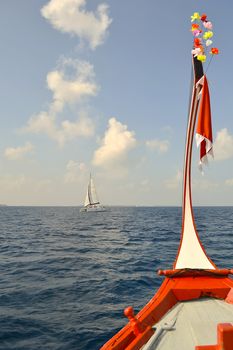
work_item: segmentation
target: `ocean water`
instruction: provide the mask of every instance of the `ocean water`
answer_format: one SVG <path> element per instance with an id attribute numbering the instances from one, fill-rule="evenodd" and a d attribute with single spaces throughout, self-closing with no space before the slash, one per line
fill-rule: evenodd
<path id="1" fill-rule="evenodd" d="M 123 315 L 123 311 L 126 306 L 132 305 L 136 313 L 152 297 L 164 278 L 155 275 L 159 268 L 171 268 L 179 244 L 181 221 L 181 207 L 113 207 L 102 213 L 79 213 L 79 208 L 73 207 L 0 207 L 0 350 L 51 350 L 97 350 L 118 330 L 127 322 Z M 219 268 L 233 268 L 233 207 L 195 207 L 196 224 L 202 241 L 208 253 Z"/>

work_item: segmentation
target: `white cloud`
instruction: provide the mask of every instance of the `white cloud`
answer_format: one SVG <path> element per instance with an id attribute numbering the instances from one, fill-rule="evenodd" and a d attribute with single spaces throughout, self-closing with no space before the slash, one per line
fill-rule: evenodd
<path id="1" fill-rule="evenodd" d="M 149 180 L 147 179 L 143 179 L 139 184 L 137 187 L 138 191 L 139 189 L 140 191 L 145 193 L 151 191 L 151 185 Z"/>
<path id="2" fill-rule="evenodd" d="M 50 115 L 46 112 L 41 112 L 41 113 L 29 119 L 27 126 L 24 129 L 24 131 L 38 134 L 43 133 L 52 139 L 58 142 L 61 147 L 68 141 L 73 139 L 79 136 L 88 137 L 93 135 L 94 131 L 94 124 L 91 119 L 85 116 L 86 115 L 81 116 L 79 120 L 72 122 L 68 120 L 63 121 L 58 125 L 54 116 Z"/>
<path id="3" fill-rule="evenodd" d="M 233 155 L 233 136 L 228 132 L 227 128 L 224 128 L 218 132 L 214 144 L 214 159 L 217 160 L 225 160 L 231 158 Z"/>
<path id="4" fill-rule="evenodd" d="M 225 185 L 229 186 L 233 186 L 233 178 L 225 180 Z"/>
<path id="5" fill-rule="evenodd" d="M 120 162 L 124 160 L 126 156 L 130 149 L 134 148 L 136 145 L 136 140 L 133 131 L 128 131 L 127 126 L 121 123 L 114 118 L 110 118 L 108 123 L 108 127 L 103 138 L 101 142 L 101 146 L 96 150 L 94 154 L 93 163 L 98 166 L 105 166 L 109 164 L 112 164 L 116 162 Z"/>
<path id="6" fill-rule="evenodd" d="M 10 175 L 3 175 L 5 176 L 0 176 L 0 188 L 2 192 L 7 191 L 13 192 L 11 191 L 22 189 L 20 188 L 26 184 L 27 184 L 27 180 L 25 176 L 23 175 L 16 176 Z"/>
<path id="7" fill-rule="evenodd" d="M 12 160 L 18 160 L 24 158 L 25 155 L 30 153 L 33 151 L 34 147 L 30 142 L 26 142 L 24 146 L 14 147 L 9 147 L 5 149 L 4 155 L 7 159 Z"/>
<path id="8" fill-rule="evenodd" d="M 83 116 L 80 117 L 78 121 L 74 122 L 71 122 L 67 120 L 62 122 L 62 128 L 67 139 L 71 139 L 77 136 L 85 136 L 87 137 L 93 135 L 94 131 L 94 125 L 92 121 L 87 117 L 83 115 Z"/>
<path id="9" fill-rule="evenodd" d="M 57 117 L 65 108 L 82 102 L 85 97 L 97 95 L 98 87 L 94 80 L 94 73 L 93 66 L 87 62 L 63 58 L 60 63 L 60 68 L 48 73 L 47 78 L 48 88 L 52 91 L 53 95 L 52 100 L 47 111 L 42 111 L 30 118 L 26 126 L 23 130 L 26 132 L 37 133 L 43 133 L 52 139 L 57 141 L 61 147 L 66 142 L 80 136 L 88 137 L 93 135 L 94 131 L 94 122 L 83 112 L 80 113 L 80 117 L 75 121 L 65 120 L 59 123 L 58 124 Z"/>
<path id="10" fill-rule="evenodd" d="M 28 122 L 26 127 L 23 130 L 27 132 L 38 133 L 45 133 L 52 138 L 56 138 L 52 135 L 56 134 L 55 117 L 56 116 L 49 116 L 48 112 L 42 111 L 44 112 L 41 112 L 37 115 L 31 117 Z"/>
<path id="11" fill-rule="evenodd" d="M 84 98 L 90 96 L 95 96 L 98 91 L 98 87 L 94 79 L 95 78 L 94 69 L 93 65 L 86 61 L 82 61 L 63 58 L 60 62 L 59 68 L 47 74 L 47 84 L 48 88 L 52 91 L 53 95 L 53 101 L 50 108 L 56 112 L 60 112 L 63 108 L 65 104 L 70 105 L 79 102 Z"/>
<path id="12" fill-rule="evenodd" d="M 24 174 L 4 174 L 0 176 L 0 182 L 1 202 L 10 205 L 31 205 L 33 202 L 33 205 L 43 205 L 50 202 L 49 201 L 52 195 L 58 193 L 58 188 L 55 184 L 56 184 L 56 179 L 44 179 L 31 177 Z M 60 185 L 59 190 L 62 190 Z"/>
<path id="13" fill-rule="evenodd" d="M 91 11 L 87 11 L 85 8 L 86 4 L 86 0 L 50 0 L 50 2 L 41 9 L 41 13 L 43 17 L 47 19 L 52 25 L 56 29 L 62 32 L 69 33 L 73 35 L 77 35 L 81 40 L 86 40 L 91 48 L 94 49 L 99 45 L 103 43 L 109 26 L 112 21 L 108 15 L 108 6 L 105 4 L 100 4 L 97 8 L 95 12 Z"/>
<path id="14" fill-rule="evenodd" d="M 66 172 L 65 177 L 64 179 L 65 183 L 74 183 L 79 181 L 80 177 L 80 175 L 85 174 L 86 174 L 87 169 L 85 163 L 81 162 L 80 163 L 73 160 L 71 160 L 67 163 L 66 168 Z"/>
<path id="15" fill-rule="evenodd" d="M 152 139 L 154 140 L 150 140 L 146 141 L 146 146 L 152 150 L 154 150 L 158 152 L 159 153 L 164 153 L 168 151 L 169 146 L 169 142 L 170 141 L 166 140 Z"/>
<path id="16" fill-rule="evenodd" d="M 47 193 L 52 192 L 51 186 L 52 187 L 54 181 L 53 181 L 50 179 L 37 179 L 36 181 L 31 179 L 27 179 L 27 183 L 31 182 L 32 184 L 33 189 L 35 193 L 42 193 L 46 192 Z"/>
<path id="17" fill-rule="evenodd" d="M 147 179 L 145 179 L 141 181 L 140 184 L 140 185 L 144 187 L 144 186 L 148 186 L 149 184 L 149 180 Z"/>
<path id="18" fill-rule="evenodd" d="M 182 173 L 179 169 L 174 177 L 165 181 L 165 186 L 170 189 L 174 189 L 178 188 L 181 183 L 182 179 Z"/>

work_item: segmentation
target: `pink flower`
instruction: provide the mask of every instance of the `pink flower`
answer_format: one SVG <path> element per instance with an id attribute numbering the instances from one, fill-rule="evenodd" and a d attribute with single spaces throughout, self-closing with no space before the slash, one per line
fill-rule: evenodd
<path id="1" fill-rule="evenodd" d="M 207 29 L 212 30 L 212 23 L 209 21 L 205 22 L 203 22 L 203 26 Z"/>
<path id="2" fill-rule="evenodd" d="M 193 33 L 194 36 L 197 37 L 201 34 L 202 31 L 200 30 L 194 30 Z"/>

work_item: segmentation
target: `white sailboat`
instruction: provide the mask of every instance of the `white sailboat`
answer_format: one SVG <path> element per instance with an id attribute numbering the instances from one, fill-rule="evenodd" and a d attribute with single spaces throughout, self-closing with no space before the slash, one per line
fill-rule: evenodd
<path id="1" fill-rule="evenodd" d="M 89 182 L 88 184 L 86 196 L 85 200 L 84 205 L 80 210 L 80 212 L 99 212 L 106 211 L 105 207 L 101 205 L 98 199 L 97 194 L 92 176 L 90 175 Z"/>

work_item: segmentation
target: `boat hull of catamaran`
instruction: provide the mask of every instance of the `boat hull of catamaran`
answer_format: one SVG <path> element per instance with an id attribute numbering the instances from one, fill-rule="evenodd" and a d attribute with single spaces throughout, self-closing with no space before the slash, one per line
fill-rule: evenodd
<path id="1" fill-rule="evenodd" d="M 106 210 L 106 208 L 102 206 L 92 206 L 88 207 L 84 207 L 80 209 L 80 212 L 105 212 Z"/>

